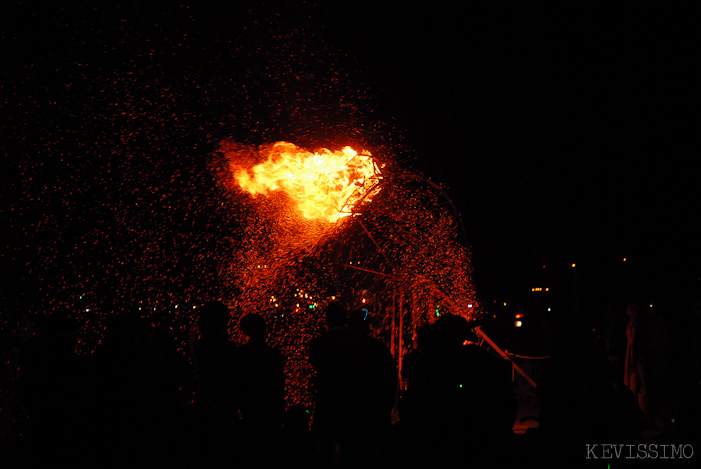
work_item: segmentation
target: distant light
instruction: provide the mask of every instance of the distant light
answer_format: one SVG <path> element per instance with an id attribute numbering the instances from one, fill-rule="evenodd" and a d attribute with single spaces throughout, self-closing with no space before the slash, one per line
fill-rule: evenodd
<path id="1" fill-rule="evenodd" d="M 473 308 L 473 304 L 468 304 L 468 308 Z"/>
<path id="2" fill-rule="evenodd" d="M 196 309 L 196 306 L 193 306 L 192 308 L 193 310 Z"/>
<path id="3" fill-rule="evenodd" d="M 178 305 L 175 305 L 175 309 L 179 308 L 178 307 Z"/>
<path id="4" fill-rule="evenodd" d="M 506 306 L 508 304 L 505 302 L 503 302 L 503 306 Z"/>
<path id="5" fill-rule="evenodd" d="M 576 266 L 575 262 L 574 264 L 573 262 L 571 265 L 572 268 L 575 268 Z"/>
<path id="6" fill-rule="evenodd" d="M 627 259 L 625 256 L 623 259 L 623 262 L 626 262 L 627 260 Z"/>
<path id="7" fill-rule="evenodd" d="M 366 303 L 366 299 L 363 298 L 362 301 L 362 303 Z"/>
<path id="8" fill-rule="evenodd" d="M 551 308 L 547 308 L 547 311 L 550 312 L 551 310 Z"/>
<path id="9" fill-rule="evenodd" d="M 79 298 L 81 301 L 83 299 L 83 295 L 80 295 Z"/>
<path id="10" fill-rule="evenodd" d="M 88 312 L 90 311 L 90 310 L 89 308 L 84 311 Z"/>
<path id="11" fill-rule="evenodd" d="M 516 314 L 515 317 L 517 319 L 523 318 L 524 315 L 522 314 Z"/>
<path id="12" fill-rule="evenodd" d="M 154 306 L 153 310 L 156 311 L 156 308 Z"/>
<path id="13" fill-rule="evenodd" d="M 516 326 L 514 327 L 521 327 L 522 325 L 522 321 L 518 320 L 519 321 L 515 321 L 514 325 Z"/>
<path id="14" fill-rule="evenodd" d="M 549 287 L 547 287 L 546 286 L 545 291 L 549 291 Z"/>
<path id="15" fill-rule="evenodd" d="M 461 388 L 464 386 L 461 384 L 458 386 Z"/>

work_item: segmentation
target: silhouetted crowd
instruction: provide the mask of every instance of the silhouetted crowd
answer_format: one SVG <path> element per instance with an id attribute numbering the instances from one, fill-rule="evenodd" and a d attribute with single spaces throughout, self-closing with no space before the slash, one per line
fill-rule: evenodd
<path id="1" fill-rule="evenodd" d="M 299 404 L 285 407 L 285 356 L 267 343 L 266 319 L 256 314 L 245 314 L 237 323 L 246 343 L 237 346 L 229 337 L 230 310 L 220 302 L 209 302 L 198 309 L 197 335 L 189 355 L 178 352 L 174 335 L 167 321 L 146 323 L 135 314 L 116 315 L 106 327 L 104 338 L 93 354 L 75 355 L 79 324 L 57 312 L 38 324 L 32 339 L 16 344 L 20 372 L 14 402 L 19 402 L 27 418 L 22 430 L 25 442 L 0 455 L 0 467 L 113 467 L 345 468 L 562 467 L 578 467 L 586 458 L 585 445 L 605 443 L 636 444 L 646 441 L 645 431 L 662 424 L 665 370 L 677 370 L 659 363 L 661 344 L 668 339 L 659 319 L 632 303 L 626 320 L 613 321 L 606 339 L 596 340 L 576 325 L 563 324 L 550 357 L 538 380 L 539 426 L 523 435 L 513 433 L 517 410 L 510 362 L 481 346 L 466 319 L 449 314 L 419 328 L 414 349 L 398 364 L 385 342 L 373 336 L 367 310 L 347 311 L 335 301 L 325 309 L 327 330 L 307 343 L 316 406 L 312 409 Z M 662 436 L 668 441 L 697 444 L 699 440 L 700 355 L 699 313 L 690 329 L 685 388 L 673 414 L 679 420 Z"/>

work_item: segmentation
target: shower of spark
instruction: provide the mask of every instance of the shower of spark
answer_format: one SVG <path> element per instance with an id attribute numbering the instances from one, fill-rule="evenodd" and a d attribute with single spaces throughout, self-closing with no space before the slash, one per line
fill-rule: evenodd
<path id="1" fill-rule="evenodd" d="M 296 10 L 283 15 L 252 11 L 237 29 L 226 20 L 211 28 L 212 11 L 205 6 L 179 5 L 152 13 L 120 4 L 77 11 L 58 7 L 45 16 L 67 33 L 53 51 L 36 38 L 35 10 L 23 5 L 26 27 L 10 49 L 16 52 L 0 71 L 3 85 L 4 165 L 0 210 L 2 270 L 0 303 L 16 304 L 12 322 L 28 341 L 32 328 L 21 326 L 23 314 L 27 322 L 62 311 L 81 325 L 78 351 L 86 355 L 98 350 L 112 318 L 128 311 L 172 331 L 180 352 L 190 355 L 196 336 L 197 305 L 216 298 L 232 304 L 231 337 L 236 338 L 239 315 L 253 311 L 267 317 L 273 341 L 288 354 L 290 402 L 308 402 L 306 342 L 325 328 L 321 308 L 333 297 L 360 302 L 384 319 L 393 289 L 414 286 L 417 292 L 432 284 L 454 302 L 458 311 L 477 304 L 471 282 L 468 251 L 455 240 L 455 216 L 427 189 L 393 179 L 411 156 L 401 131 L 392 123 L 379 120 L 374 96 L 347 55 L 325 43 L 311 17 Z M 276 177 L 273 185 L 244 191 L 236 176 L 261 184 L 256 168 L 268 169 L 280 163 L 285 153 L 296 155 L 287 169 L 303 169 L 295 183 Z M 327 205 L 307 213 L 289 190 L 295 186 L 324 193 Z M 315 152 L 285 144 L 271 144 L 290 135 L 303 148 L 332 148 Z M 316 161 L 337 158 L 320 175 L 314 173 Z M 32 54 L 22 48 L 34 44 Z"/>
<path id="2" fill-rule="evenodd" d="M 374 161 L 369 155 L 360 155 L 347 146 L 341 151 L 320 150 L 314 154 L 285 141 L 257 148 L 226 140 L 221 143 L 212 167 L 227 194 L 245 211 L 243 234 L 237 241 L 237 247 L 220 275 L 228 284 L 238 310 L 233 316 L 253 311 L 266 317 L 272 330 L 270 339 L 288 356 L 288 403 L 312 403 L 308 380 L 311 371 L 306 360 L 306 345 L 310 339 L 324 330 L 323 314 L 317 314 L 332 299 L 342 299 L 351 307 L 370 308 L 375 316 L 376 330 L 398 330 L 391 323 L 394 296 L 402 296 L 403 306 L 410 316 L 405 322 L 406 344 L 419 325 L 436 319 L 435 311 L 452 312 L 472 319 L 481 313 L 472 282 L 468 250 L 457 241 L 457 215 L 442 197 L 441 191 L 423 183 L 421 178 L 401 177 L 388 170 L 381 177 Z M 388 155 L 381 155 L 386 165 Z"/>

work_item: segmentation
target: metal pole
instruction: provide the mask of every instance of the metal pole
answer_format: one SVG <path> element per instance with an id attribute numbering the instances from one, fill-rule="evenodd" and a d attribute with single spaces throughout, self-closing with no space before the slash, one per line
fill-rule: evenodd
<path id="1" fill-rule="evenodd" d="M 401 377 L 403 357 L 404 352 L 403 347 L 403 330 L 404 308 L 404 291 L 403 288 L 400 292 L 399 314 L 398 347 L 398 368 L 400 388 L 403 388 L 402 384 Z"/>
<path id="2" fill-rule="evenodd" d="M 392 317 L 391 320 L 391 342 L 390 349 L 393 356 L 397 357 L 396 344 L 396 290 L 394 287 L 392 290 L 392 300 L 391 313 Z"/>
<path id="3" fill-rule="evenodd" d="M 411 319 L 412 339 L 414 350 L 416 349 L 417 345 L 417 324 L 419 321 L 419 312 L 417 286 L 415 283 L 412 289 L 412 310 Z"/>
<path id="4" fill-rule="evenodd" d="M 344 267 L 349 268 L 366 272 L 381 276 L 387 277 L 393 279 L 398 279 L 398 277 L 397 277 L 379 272 L 372 270 L 359 267 L 351 265 L 343 264 L 341 265 Z"/>
<path id="5" fill-rule="evenodd" d="M 512 360 L 510 356 L 503 351 L 483 332 L 479 326 L 473 328 L 474 332 L 485 341 L 503 358 L 511 362 L 513 369 L 523 376 L 529 384 L 531 384 L 535 388 L 537 387 L 536 383 Z"/>
<path id="6" fill-rule="evenodd" d="M 394 269 L 394 266 L 392 262 L 387 256 L 376 241 L 372 235 L 366 227 L 362 222 L 361 220 L 356 218 L 358 222 L 370 239 L 380 253 L 387 262 L 392 269 Z"/>
<path id="7" fill-rule="evenodd" d="M 574 300 L 574 308 L 575 314 L 579 314 L 579 302 L 578 291 L 577 272 L 577 268 L 576 264 L 573 264 L 573 278 Z"/>

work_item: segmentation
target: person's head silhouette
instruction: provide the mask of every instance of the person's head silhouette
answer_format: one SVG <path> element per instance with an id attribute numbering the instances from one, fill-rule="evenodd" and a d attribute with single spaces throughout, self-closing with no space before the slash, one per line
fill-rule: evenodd
<path id="1" fill-rule="evenodd" d="M 266 337 L 266 324 L 264 318 L 256 314 L 250 313 L 242 317 L 239 323 L 239 327 L 243 333 L 249 337 L 251 341 L 258 342 L 264 342 Z"/>

